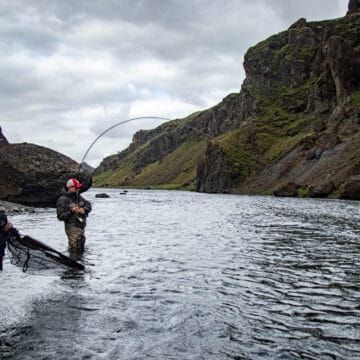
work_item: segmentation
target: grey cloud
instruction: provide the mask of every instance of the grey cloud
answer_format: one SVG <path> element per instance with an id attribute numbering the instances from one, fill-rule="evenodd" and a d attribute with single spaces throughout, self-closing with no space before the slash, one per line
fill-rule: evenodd
<path id="1" fill-rule="evenodd" d="M 243 55 L 249 47 L 277 32 L 284 30 L 301 16 L 311 20 L 337 17 L 345 14 L 348 0 L 191 0 L 108 0 L 96 1 L 0 0 L 0 48 L 2 55 L 0 62 L 0 114 L 3 128 L 8 137 L 50 146 L 67 154 L 68 144 L 77 144 L 78 148 L 70 155 L 79 158 L 83 150 L 103 129 L 124 118 L 147 111 L 170 114 L 178 117 L 187 115 L 183 109 L 201 109 L 215 104 L 230 92 L 239 90 L 244 76 Z M 118 128 L 106 135 L 102 149 L 106 152 L 130 142 L 132 134 L 143 123 L 139 122 Z M 92 152 L 91 158 L 95 159 L 99 152 Z M 36 126 L 37 132 L 30 131 Z"/>

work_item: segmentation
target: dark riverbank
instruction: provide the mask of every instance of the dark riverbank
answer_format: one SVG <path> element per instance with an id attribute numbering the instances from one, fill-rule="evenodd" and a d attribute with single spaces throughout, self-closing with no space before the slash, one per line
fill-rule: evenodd
<path id="1" fill-rule="evenodd" d="M 24 205 L 11 202 L 0 200 L 0 210 L 4 211 L 9 215 L 13 214 L 26 213 L 34 212 L 34 208 L 29 206 L 26 206 Z"/>

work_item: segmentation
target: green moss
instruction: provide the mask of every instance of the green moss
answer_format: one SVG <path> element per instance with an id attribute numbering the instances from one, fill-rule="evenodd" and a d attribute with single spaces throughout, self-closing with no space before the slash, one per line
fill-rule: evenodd
<path id="1" fill-rule="evenodd" d="M 309 192 L 308 188 L 304 187 L 300 187 L 298 190 L 298 196 L 304 198 L 309 197 Z"/>
<path id="2" fill-rule="evenodd" d="M 230 176 L 240 182 L 246 179 L 250 174 L 252 168 L 256 161 L 253 139 L 254 134 L 248 129 L 238 129 L 218 138 L 215 143 L 221 150 L 224 155 L 224 159 L 226 164 L 230 170 Z"/>
<path id="3" fill-rule="evenodd" d="M 313 59 L 316 53 L 317 49 L 312 48 L 302 47 L 300 50 L 299 54 L 302 60 L 303 60 L 308 63 L 310 61 Z"/>
<path id="4" fill-rule="evenodd" d="M 338 186 L 332 193 L 328 195 L 328 198 L 332 199 L 336 199 L 340 198 L 340 187 Z"/>
<path id="5" fill-rule="evenodd" d="M 271 145 L 264 154 L 263 158 L 266 163 L 270 164 L 282 157 L 290 151 L 297 143 L 308 135 L 309 134 L 305 134 L 301 133 L 293 137 L 279 137 L 275 139 L 272 140 L 274 140 Z"/>
<path id="6" fill-rule="evenodd" d="M 357 40 L 359 39 L 360 29 L 360 18 L 359 14 L 354 14 L 351 16 L 347 16 L 338 20 L 335 24 L 335 29 L 338 35 L 348 40 L 353 40 L 351 41 Z"/>
<path id="7" fill-rule="evenodd" d="M 131 178 L 132 174 L 132 163 L 128 161 L 125 165 L 120 167 L 115 170 L 109 170 L 98 175 L 93 178 L 94 186 L 99 187 L 114 186 L 118 186 L 125 185 L 127 181 L 127 179 Z"/>
<path id="8" fill-rule="evenodd" d="M 205 138 L 202 142 L 190 141 L 186 142 L 179 147 L 163 159 L 149 164 L 138 173 L 134 173 L 133 168 L 136 157 L 133 153 L 127 162 L 114 171 L 107 171 L 95 177 L 94 182 L 95 186 L 119 186 L 148 187 L 151 183 L 151 188 L 174 189 L 182 189 L 193 190 L 195 187 L 196 172 L 198 164 L 204 156 L 206 147 L 207 140 Z"/>
<path id="9" fill-rule="evenodd" d="M 274 56 L 274 61 L 277 62 L 281 61 L 291 50 L 293 45 L 287 44 L 285 45 L 277 51 L 276 52 Z"/>
<path id="10" fill-rule="evenodd" d="M 192 182 L 196 177 L 196 171 L 198 163 L 204 156 L 207 141 L 205 140 L 200 142 L 190 141 L 184 143 L 163 159 L 155 163 L 149 164 L 146 168 L 142 169 L 141 173 L 134 178 L 134 183 L 144 184 L 146 183 L 155 185 L 168 184 L 176 184 L 180 186 L 185 183 Z"/>
<path id="11" fill-rule="evenodd" d="M 259 170 L 272 164 L 277 160 L 288 153 L 305 137 L 313 135 L 313 130 L 311 125 L 314 119 L 311 117 L 302 113 L 295 114 L 287 112 L 279 103 L 278 99 L 268 99 L 262 99 L 262 111 L 257 117 L 248 122 L 247 126 L 231 132 L 217 138 L 215 143 L 219 148 L 223 154 L 231 176 L 236 183 L 236 192 L 251 193 L 252 191 L 247 184 L 251 183 L 251 179 Z M 285 93 L 305 93 L 312 84 L 306 84 L 299 89 L 290 90 L 279 87 L 278 91 Z M 265 194 L 269 193 L 270 189 L 263 189 Z M 302 194 L 306 195 L 305 189 Z"/>
<path id="12" fill-rule="evenodd" d="M 353 106 L 360 107 L 360 91 L 357 91 L 353 93 L 351 98 L 351 102 Z"/>

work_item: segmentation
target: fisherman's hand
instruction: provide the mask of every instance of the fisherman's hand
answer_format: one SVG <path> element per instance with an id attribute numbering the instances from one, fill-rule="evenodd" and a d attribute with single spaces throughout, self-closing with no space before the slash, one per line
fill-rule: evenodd
<path id="1" fill-rule="evenodd" d="M 74 214 L 78 214 L 80 210 L 77 206 L 73 207 L 71 210 Z"/>
<path id="2" fill-rule="evenodd" d="M 85 214 L 85 210 L 83 208 L 79 208 L 79 213 L 83 215 Z"/>
<path id="3" fill-rule="evenodd" d="M 12 228 L 12 224 L 9 222 L 8 222 L 3 229 L 6 231 L 8 231 Z"/>

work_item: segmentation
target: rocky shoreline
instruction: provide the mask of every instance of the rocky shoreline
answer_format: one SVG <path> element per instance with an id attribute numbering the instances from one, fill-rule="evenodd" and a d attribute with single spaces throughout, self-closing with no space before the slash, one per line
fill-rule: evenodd
<path id="1" fill-rule="evenodd" d="M 0 210 L 6 212 L 6 214 L 10 214 L 29 213 L 34 212 L 34 208 L 29 206 L 27 206 L 20 204 L 0 200 Z"/>

